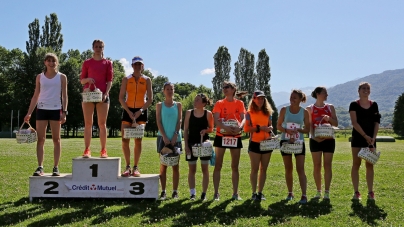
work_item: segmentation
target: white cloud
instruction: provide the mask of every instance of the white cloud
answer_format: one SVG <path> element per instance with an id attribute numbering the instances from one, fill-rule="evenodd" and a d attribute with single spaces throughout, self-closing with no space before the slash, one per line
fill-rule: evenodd
<path id="1" fill-rule="evenodd" d="M 160 74 L 158 74 L 159 72 L 158 71 L 151 68 L 147 68 L 147 70 L 151 72 L 154 77 L 156 77 Z"/>
<path id="2" fill-rule="evenodd" d="M 132 73 L 133 71 L 133 69 L 130 62 L 125 58 L 121 58 L 119 61 L 123 66 L 125 71 L 125 75 L 128 75 Z"/>
<path id="3" fill-rule="evenodd" d="M 133 73 L 133 69 L 131 65 L 131 61 L 130 63 L 126 58 L 122 58 L 118 61 L 123 65 L 125 72 L 125 74 L 126 76 L 132 73 Z M 147 68 L 147 70 L 149 70 L 153 75 L 153 76 L 157 77 L 158 75 L 158 71 L 151 68 Z"/>
<path id="4" fill-rule="evenodd" d="M 215 73 L 215 69 L 213 68 L 207 68 L 205 69 L 200 72 L 202 74 L 200 75 L 205 75 L 214 74 Z"/>

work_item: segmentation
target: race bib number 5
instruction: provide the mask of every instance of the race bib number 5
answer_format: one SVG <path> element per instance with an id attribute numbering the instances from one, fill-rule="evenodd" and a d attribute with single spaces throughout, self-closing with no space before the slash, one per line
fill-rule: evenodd
<path id="1" fill-rule="evenodd" d="M 237 147 L 238 138 L 234 137 L 222 137 L 222 146 L 227 147 Z"/>

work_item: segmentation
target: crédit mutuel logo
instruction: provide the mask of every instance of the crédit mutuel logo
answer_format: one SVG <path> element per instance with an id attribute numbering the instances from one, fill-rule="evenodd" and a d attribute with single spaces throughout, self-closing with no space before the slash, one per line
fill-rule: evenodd
<path id="1" fill-rule="evenodd" d="M 68 189 L 74 192 L 99 192 L 97 193 L 104 192 L 123 192 L 123 184 L 119 182 L 115 183 L 111 182 L 100 183 L 102 182 L 97 183 L 93 182 L 93 183 L 76 182 L 78 183 L 73 183 L 67 184 L 65 185 L 69 188 Z"/>

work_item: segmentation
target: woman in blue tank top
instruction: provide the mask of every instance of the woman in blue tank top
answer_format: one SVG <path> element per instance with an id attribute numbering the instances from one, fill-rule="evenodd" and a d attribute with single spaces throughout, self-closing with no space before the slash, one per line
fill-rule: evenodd
<path id="1" fill-rule="evenodd" d="M 292 90 L 290 98 L 290 106 L 284 107 L 280 110 L 277 126 L 278 130 L 282 132 L 281 143 L 292 141 L 299 140 L 303 141 L 303 151 L 299 154 L 295 154 L 296 163 L 296 167 L 302 192 L 302 196 L 300 202 L 301 204 L 307 203 L 306 188 L 307 190 L 307 180 L 304 168 L 305 158 L 305 154 L 304 133 L 310 133 L 310 128 L 309 115 L 307 110 L 300 106 L 300 103 L 306 102 L 306 95 L 300 90 Z M 287 201 L 294 199 L 293 188 L 293 168 L 292 155 L 285 153 L 281 151 L 283 159 L 285 170 L 285 176 L 287 187 L 289 191 L 288 195 L 286 199 Z"/>
<path id="2" fill-rule="evenodd" d="M 160 153 L 161 149 L 166 145 L 170 144 L 175 147 L 182 149 L 181 140 L 182 142 L 182 137 L 180 129 L 182 120 L 182 107 L 181 103 L 173 101 L 174 91 L 174 85 L 170 82 L 166 82 L 163 87 L 163 93 L 166 99 L 162 102 L 159 102 L 156 106 L 156 119 L 158 128 L 157 145 L 157 152 Z M 160 199 L 162 200 L 166 199 L 166 176 L 167 166 L 160 164 L 160 181 L 162 189 Z M 177 199 L 178 197 L 178 192 L 177 192 L 179 181 L 179 165 L 175 165 L 177 166 L 172 166 L 173 172 L 173 189 L 172 198 Z"/>

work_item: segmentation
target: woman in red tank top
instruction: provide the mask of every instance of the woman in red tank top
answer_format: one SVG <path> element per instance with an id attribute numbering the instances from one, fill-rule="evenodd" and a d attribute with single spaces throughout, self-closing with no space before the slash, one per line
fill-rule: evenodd
<path id="1" fill-rule="evenodd" d="M 335 111 L 334 106 L 330 104 L 325 103 L 328 95 L 325 87 L 317 87 L 311 94 L 312 97 L 316 99 L 316 102 L 306 108 L 310 115 L 310 139 L 309 143 L 313 161 L 313 174 L 317 190 L 316 196 L 313 198 L 317 199 L 321 199 L 322 186 L 322 178 L 321 174 L 322 160 L 323 158 L 324 174 L 325 188 L 324 199 L 329 199 L 329 190 L 331 182 L 332 176 L 332 164 L 333 156 L 335 149 L 335 138 L 327 139 L 316 137 L 314 137 L 314 129 L 320 124 L 328 123 L 335 127 L 338 126 L 338 120 Z"/>

